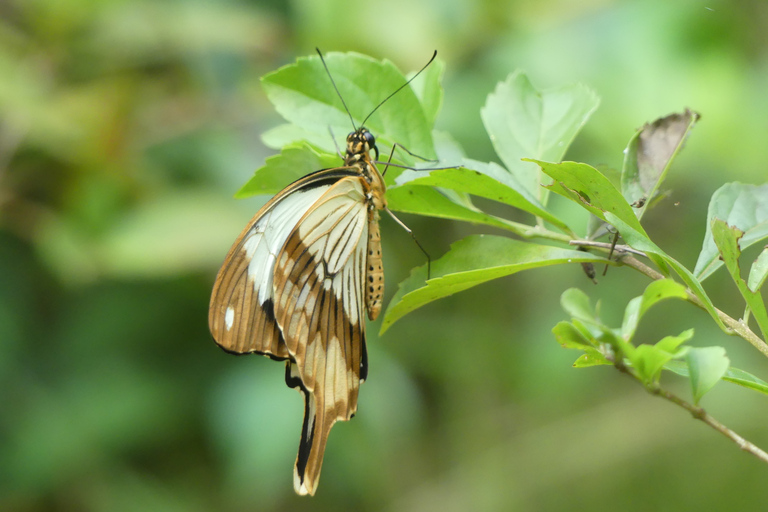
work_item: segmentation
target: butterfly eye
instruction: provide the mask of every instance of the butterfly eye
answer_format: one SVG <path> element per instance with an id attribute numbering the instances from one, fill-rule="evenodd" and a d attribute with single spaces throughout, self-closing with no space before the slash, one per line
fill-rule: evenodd
<path id="1" fill-rule="evenodd" d="M 371 132 L 366 131 L 362 133 L 363 137 L 370 148 L 371 147 L 375 147 L 375 138 Z"/>

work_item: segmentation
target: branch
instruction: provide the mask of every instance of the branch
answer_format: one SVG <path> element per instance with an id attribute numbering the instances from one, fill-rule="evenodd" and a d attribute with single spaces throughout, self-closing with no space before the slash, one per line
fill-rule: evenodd
<path id="1" fill-rule="evenodd" d="M 663 389 L 657 384 L 650 386 L 644 385 L 645 389 L 651 394 L 662 398 L 685 409 L 696 419 L 700 420 L 726 437 L 738 445 L 740 449 L 756 457 L 763 462 L 768 464 L 768 454 L 764 451 L 715 419 L 702 408 L 687 402 L 669 391 Z M 617 361 L 609 356 L 607 359 L 613 363 L 615 368 L 633 378 L 642 384 L 642 380 L 621 361 Z"/>
<path id="2" fill-rule="evenodd" d="M 644 252 L 634 249 L 627 245 L 615 245 L 610 243 L 587 240 L 570 240 L 568 244 L 585 247 L 594 247 L 608 250 L 609 252 L 612 248 L 614 252 L 621 254 L 632 253 L 640 256 L 647 257 Z"/>

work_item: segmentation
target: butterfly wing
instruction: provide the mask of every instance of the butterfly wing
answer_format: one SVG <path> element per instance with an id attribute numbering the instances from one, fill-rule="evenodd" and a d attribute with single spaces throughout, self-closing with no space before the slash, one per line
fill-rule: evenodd
<path id="1" fill-rule="evenodd" d="M 214 284 L 209 311 L 209 326 L 214 339 L 224 350 L 234 353 L 257 353 L 277 359 L 289 359 L 290 355 L 274 317 L 273 300 L 273 279 L 276 257 L 301 218 L 326 191 L 342 178 L 357 175 L 357 169 L 337 168 L 318 171 L 291 184 L 259 210 L 240 234 L 227 255 Z"/>
<path id="2" fill-rule="evenodd" d="M 274 276 L 274 313 L 291 357 L 287 378 L 292 377 L 305 396 L 305 419 L 294 476 L 296 491 L 300 494 L 314 494 L 318 481 L 328 434 L 335 421 L 350 419 L 357 409 L 358 388 L 367 371 L 365 340 L 365 299 L 364 294 L 368 243 L 369 217 L 365 180 L 358 176 L 343 179 L 328 189 L 304 215 L 288 238 L 277 259 Z"/>

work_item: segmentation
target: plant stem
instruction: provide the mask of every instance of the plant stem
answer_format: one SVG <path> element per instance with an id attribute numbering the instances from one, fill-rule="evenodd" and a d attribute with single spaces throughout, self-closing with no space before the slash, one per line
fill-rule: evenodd
<path id="1" fill-rule="evenodd" d="M 613 246 L 613 251 L 620 254 L 623 253 L 630 253 L 645 257 L 647 255 L 643 252 L 632 248 L 626 245 L 614 244 L 589 240 L 570 240 L 569 243 L 571 245 L 604 249 L 609 253 Z"/>
<path id="2" fill-rule="evenodd" d="M 658 384 L 649 386 L 645 386 L 646 390 L 653 395 L 660 397 L 687 410 L 696 419 L 700 420 L 726 437 L 738 445 L 740 449 L 756 457 L 764 463 L 768 463 L 768 453 L 747 440 L 717 420 L 700 407 L 685 401 L 671 392 L 661 388 Z M 608 359 L 612 361 L 615 368 L 642 383 L 641 379 L 629 368 L 621 361 L 612 360 L 610 357 Z"/>

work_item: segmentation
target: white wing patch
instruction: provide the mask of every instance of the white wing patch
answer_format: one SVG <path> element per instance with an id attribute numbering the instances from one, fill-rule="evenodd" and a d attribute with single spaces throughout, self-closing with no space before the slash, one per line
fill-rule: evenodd
<path id="1" fill-rule="evenodd" d="M 256 222 L 245 237 L 243 243 L 243 248 L 250 262 L 248 266 L 248 275 L 251 282 L 258 294 L 259 303 L 262 304 L 272 296 L 272 282 L 276 258 L 286 241 L 298 222 L 328 187 L 317 187 L 305 191 L 299 190 L 288 195 L 277 203 Z"/>
<path id="2" fill-rule="evenodd" d="M 234 310 L 232 306 L 229 306 L 226 311 L 225 316 L 225 324 L 227 331 L 231 330 L 234 320 Z"/>

